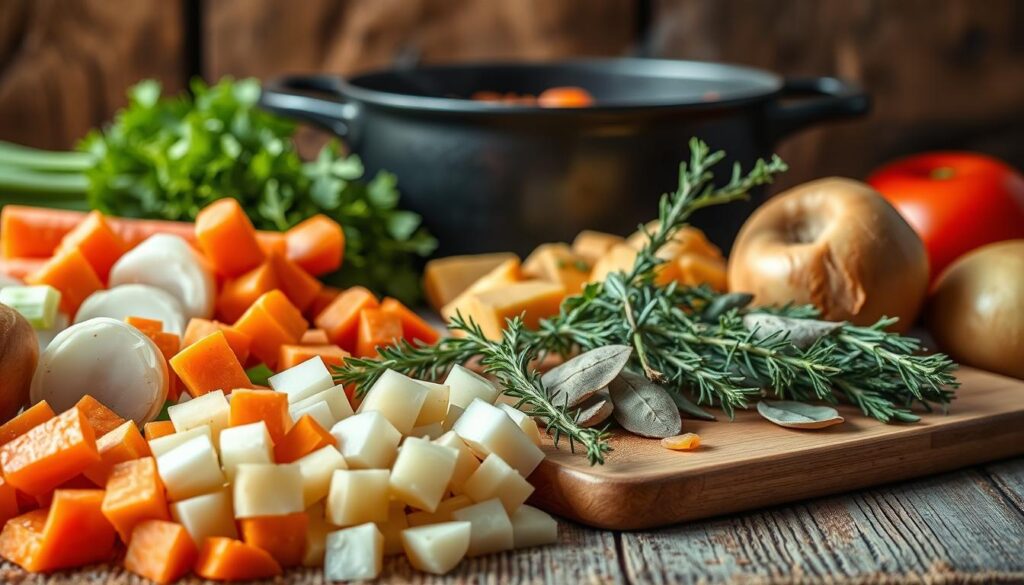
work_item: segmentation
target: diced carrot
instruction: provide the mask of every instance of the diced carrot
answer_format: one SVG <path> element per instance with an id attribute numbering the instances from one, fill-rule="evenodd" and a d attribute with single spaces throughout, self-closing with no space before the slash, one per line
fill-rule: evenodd
<path id="1" fill-rule="evenodd" d="M 160 584 L 167 584 L 175 582 L 189 572 L 198 556 L 198 549 L 186 529 L 179 524 L 162 520 L 146 520 L 137 524 L 132 531 L 124 562 L 125 569 Z"/>
<path id="2" fill-rule="evenodd" d="M 322 345 L 281 345 L 280 354 L 277 368 L 282 371 L 304 362 L 313 357 L 320 356 L 327 366 L 341 366 L 350 354 L 336 345 L 326 344 Z"/>
<path id="3" fill-rule="evenodd" d="M 402 321 L 398 314 L 375 308 L 368 308 L 361 311 L 360 315 L 357 348 L 355 354 L 359 357 L 374 357 L 378 355 L 377 348 L 391 344 L 402 338 Z"/>
<path id="4" fill-rule="evenodd" d="M 338 223 L 324 215 L 318 214 L 296 225 L 286 232 L 288 257 L 312 275 L 317 276 L 332 272 L 340 268 L 343 260 L 345 243 L 344 231 Z"/>
<path id="5" fill-rule="evenodd" d="M 231 538 L 223 537 L 210 537 L 205 540 L 200 550 L 198 559 L 194 568 L 196 574 L 202 578 L 223 581 L 232 581 L 262 579 L 268 579 L 282 574 L 282 567 L 271 555 L 262 549 Z"/>
<path id="6" fill-rule="evenodd" d="M 337 446 L 337 440 L 309 415 L 303 415 L 279 442 L 275 440 L 274 452 L 276 463 L 291 463 L 310 453 L 328 445 Z"/>
<path id="7" fill-rule="evenodd" d="M 0 257 L 0 274 L 5 274 L 12 277 L 23 280 L 31 274 L 36 272 L 45 265 L 47 259 L 41 258 L 6 258 Z"/>
<path id="8" fill-rule="evenodd" d="M 110 559 L 114 552 L 115 530 L 101 512 L 104 490 L 59 489 L 54 493 L 53 502 L 49 509 L 38 509 L 14 518 L 6 523 L 0 535 L 0 555 L 30 572 L 49 572 L 86 565 Z"/>
<path id="9" fill-rule="evenodd" d="M 93 464 L 83 471 L 83 475 L 98 486 L 105 486 L 112 470 L 115 465 L 124 462 L 149 456 L 151 452 L 147 441 L 142 435 L 133 421 L 126 421 L 121 426 L 99 438 L 96 442 L 101 460 Z"/>
<path id="10" fill-rule="evenodd" d="M 401 320 L 404 339 L 412 344 L 418 341 L 431 345 L 437 342 L 440 338 L 440 334 L 423 319 L 395 298 L 384 298 L 380 306 L 381 310 L 397 314 Z"/>
<path id="11" fill-rule="evenodd" d="M 103 283 L 80 250 L 72 248 L 61 252 L 47 261 L 39 271 L 30 275 L 26 279 L 27 284 L 44 284 L 52 286 L 61 292 L 60 308 L 72 318 L 83 301 L 94 292 L 103 289 Z"/>
<path id="12" fill-rule="evenodd" d="M 316 327 L 324 330 L 332 341 L 347 351 L 351 352 L 355 350 L 358 337 L 359 321 L 359 315 L 364 308 L 378 308 L 378 302 L 373 293 L 362 287 L 357 286 L 348 289 L 343 292 L 314 319 Z"/>
<path id="13" fill-rule="evenodd" d="M 39 425 L 55 417 L 55 413 L 45 400 L 42 400 L 27 409 L 12 419 L 0 426 L 0 446 L 1 446 L 13 440 Z"/>
<path id="14" fill-rule="evenodd" d="M 189 321 L 181 344 L 182 348 L 189 346 L 210 334 L 219 330 L 223 332 L 230 347 L 238 358 L 239 362 L 244 364 L 249 357 L 250 347 L 252 340 L 250 336 L 237 330 L 232 326 L 221 322 L 198 318 L 194 318 Z"/>
<path id="15" fill-rule="evenodd" d="M 233 393 L 230 404 L 229 426 L 237 426 L 262 421 L 266 423 L 268 432 L 275 444 L 283 440 L 292 425 L 292 421 L 288 409 L 288 395 L 271 390 L 241 390 Z"/>
<path id="16" fill-rule="evenodd" d="M 170 365 L 193 397 L 197 397 L 212 391 L 220 389 L 227 393 L 236 388 L 244 388 L 249 386 L 250 382 L 243 368 L 229 345 L 223 332 L 217 331 L 188 346 L 170 360 Z"/>
<path id="17" fill-rule="evenodd" d="M 16 489 L 5 481 L 1 476 L 0 479 L 0 525 L 19 514 L 19 503 Z"/>
<path id="18" fill-rule="evenodd" d="M 248 217 L 237 200 L 230 198 L 224 198 L 208 205 L 197 214 L 195 222 L 196 236 L 199 246 L 218 273 L 230 277 L 244 273 L 254 268 L 263 262 L 264 256 L 255 235 L 256 231 Z"/>
<path id="19" fill-rule="evenodd" d="M 312 303 L 323 287 L 322 283 L 298 265 L 279 253 L 275 253 L 270 256 L 270 261 L 274 269 L 280 288 L 288 299 L 301 311 L 305 311 Z"/>
<path id="20" fill-rule="evenodd" d="M 309 329 L 304 333 L 299 342 L 300 345 L 329 345 L 330 342 L 325 331 L 318 329 Z"/>
<path id="21" fill-rule="evenodd" d="M 257 238 L 259 245 L 265 256 L 269 256 L 274 253 L 287 254 L 287 243 L 286 234 L 281 232 L 273 232 L 261 231 L 257 233 Z"/>
<path id="22" fill-rule="evenodd" d="M 75 407 L 83 412 L 97 439 L 119 427 L 126 421 L 123 418 L 91 396 L 87 394 L 76 403 Z"/>
<path id="23" fill-rule="evenodd" d="M 220 319 L 230 322 L 234 322 L 262 295 L 281 286 L 270 262 L 266 262 L 245 273 L 224 283 L 217 300 L 217 314 Z"/>
<path id="24" fill-rule="evenodd" d="M 117 531 L 123 541 L 127 543 L 136 524 L 144 520 L 168 520 L 170 516 L 164 486 L 158 473 L 155 459 L 150 457 L 120 462 L 113 467 L 107 484 L 102 506 L 102 512 Z"/>
<path id="25" fill-rule="evenodd" d="M 103 214 L 98 211 L 93 211 L 79 224 L 64 236 L 57 250 L 78 249 L 84 255 L 100 279 L 105 282 L 114 263 L 127 251 L 127 247 L 123 239 L 112 230 Z"/>
<path id="26" fill-rule="evenodd" d="M 283 567 L 292 567 L 301 564 L 305 553 L 307 530 L 310 521 L 305 511 L 286 515 L 264 516 L 241 519 L 238 523 L 242 540 L 247 544 L 266 551 Z"/>
<path id="27" fill-rule="evenodd" d="M 144 424 L 144 437 L 148 442 L 158 438 L 176 433 L 173 423 L 170 421 L 155 421 Z"/>
<path id="28" fill-rule="evenodd" d="M 149 334 L 158 333 L 163 331 L 163 325 L 162 321 L 148 318 L 133 316 L 129 316 L 124 319 L 125 323 L 134 327 L 143 333 L 149 335 Z"/>
<path id="29" fill-rule="evenodd" d="M 311 304 L 306 310 L 306 314 L 312 321 L 344 291 L 340 289 L 325 285 L 320 291 Z"/>
<path id="30" fill-rule="evenodd" d="M 0 447 L 0 466 L 7 481 L 17 489 L 34 496 L 46 493 L 82 472 L 100 459 L 96 445 L 95 434 L 84 413 L 79 408 L 72 408 L 58 416 L 33 428 L 19 437 Z"/>
<path id="31" fill-rule="evenodd" d="M 235 324 L 235 328 L 252 337 L 251 354 L 272 369 L 276 367 L 280 346 L 287 344 L 296 344 L 309 325 L 298 311 L 279 290 L 275 290 L 262 295 Z"/>

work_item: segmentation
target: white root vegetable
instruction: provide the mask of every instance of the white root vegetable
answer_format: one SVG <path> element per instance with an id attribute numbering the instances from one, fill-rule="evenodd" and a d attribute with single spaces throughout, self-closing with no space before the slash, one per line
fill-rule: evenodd
<path id="1" fill-rule="evenodd" d="M 216 284 L 213 271 L 205 259 L 200 255 L 181 237 L 168 234 L 155 234 L 123 255 L 110 270 L 109 287 L 127 284 L 147 284 L 161 289 L 173 295 L 181 304 L 187 318 L 210 318 L 213 314 L 216 298 Z"/>
<path id="2" fill-rule="evenodd" d="M 122 321 L 110 318 L 95 318 L 72 326 L 57 335 L 42 354 L 32 380 L 30 396 L 33 403 L 46 400 L 57 413 L 72 408 L 84 395 L 89 394 L 121 416 L 141 424 L 156 418 L 166 398 L 169 378 L 165 359 L 155 344 L 145 335 Z"/>
<path id="3" fill-rule="evenodd" d="M 127 317 L 140 317 L 162 321 L 164 331 L 183 335 L 187 320 L 181 303 L 171 294 L 154 286 L 139 284 L 119 285 L 108 290 L 97 291 L 85 299 L 75 317 L 75 322 L 80 323 L 92 319 L 104 317 L 122 321 Z"/>

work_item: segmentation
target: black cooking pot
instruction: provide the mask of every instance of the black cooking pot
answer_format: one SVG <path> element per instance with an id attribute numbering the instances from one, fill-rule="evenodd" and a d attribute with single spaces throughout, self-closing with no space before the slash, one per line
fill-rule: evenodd
<path id="1" fill-rule="evenodd" d="M 326 75 L 285 77 L 266 84 L 260 103 L 269 110 L 327 128 L 344 139 L 352 150 L 360 155 L 369 173 L 384 169 L 398 175 L 403 206 L 419 213 L 440 242 L 439 255 L 504 250 L 525 253 L 543 241 L 569 241 L 585 227 L 627 235 L 640 223 L 656 217 L 658 196 L 677 187 L 678 163 L 689 158 L 687 143 L 693 135 L 728 153 L 727 164 L 738 161 L 747 169 L 757 157 L 769 156 L 778 140 L 807 126 L 830 119 L 857 117 L 869 110 L 869 99 L 859 88 L 832 77 L 785 79 L 768 72 L 740 66 L 700 62 L 638 59 L 599 59 L 541 64 L 481 64 L 434 66 L 374 72 L 347 79 Z M 580 86 L 595 96 L 596 105 L 584 108 L 555 109 L 474 101 L 467 97 L 480 90 L 536 94 L 555 86 Z M 703 211 L 694 221 L 727 250 L 741 225 L 758 201 Z"/>

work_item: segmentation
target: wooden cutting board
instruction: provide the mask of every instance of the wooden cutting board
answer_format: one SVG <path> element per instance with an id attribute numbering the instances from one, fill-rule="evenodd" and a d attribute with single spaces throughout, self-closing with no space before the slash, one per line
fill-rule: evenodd
<path id="1" fill-rule="evenodd" d="M 661 447 L 658 441 L 617 433 L 611 441 L 615 450 L 608 455 L 605 466 L 589 466 L 584 456 L 571 454 L 564 442 L 558 450 L 546 444 L 547 458 L 529 479 L 537 487 L 532 501 L 546 510 L 594 527 L 623 530 L 650 528 L 847 491 L 939 472 L 1024 453 L 1024 381 L 963 367 L 959 374 L 962 385 L 948 413 L 924 415 L 920 423 L 886 425 L 864 417 L 852 407 L 839 408 L 847 422 L 827 429 L 812 431 L 785 429 L 768 422 L 752 411 L 738 413 L 735 420 L 712 422 L 684 419 L 684 432 L 696 432 L 702 437 L 702 448 L 693 452 L 673 452 Z"/>

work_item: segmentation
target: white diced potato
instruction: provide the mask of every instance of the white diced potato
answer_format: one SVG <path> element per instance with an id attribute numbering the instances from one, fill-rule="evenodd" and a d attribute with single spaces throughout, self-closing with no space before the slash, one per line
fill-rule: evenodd
<path id="1" fill-rule="evenodd" d="M 257 422 L 228 428 L 223 430 L 220 435 L 220 453 L 222 466 L 229 482 L 234 481 L 238 465 L 247 463 L 260 464 L 270 464 L 274 462 L 273 449 L 273 441 L 264 421 Z"/>
<path id="2" fill-rule="evenodd" d="M 550 515 L 536 508 L 523 504 L 510 517 L 513 529 L 514 547 L 517 549 L 550 544 L 557 542 L 558 532 L 557 521 Z"/>
<path id="3" fill-rule="evenodd" d="M 391 501 L 388 510 L 388 518 L 386 522 L 376 524 L 384 537 L 384 556 L 391 556 L 403 553 L 403 548 L 401 534 L 408 526 L 407 517 L 405 511 L 405 505 L 401 502 L 395 501 Z"/>
<path id="4" fill-rule="evenodd" d="M 318 402 L 294 410 L 290 409 L 291 417 L 296 423 L 303 416 L 307 415 L 314 419 L 324 430 L 329 429 L 337 422 L 334 417 L 327 403 L 325 402 Z"/>
<path id="5" fill-rule="evenodd" d="M 331 374 L 320 356 L 316 356 L 306 361 L 272 376 L 268 380 L 269 384 L 274 390 L 286 393 L 288 397 L 289 403 L 294 403 L 331 388 L 334 384 Z"/>
<path id="6" fill-rule="evenodd" d="M 455 365 L 449 373 L 444 382 L 450 389 L 449 404 L 465 410 L 477 398 L 490 404 L 494 403 L 500 393 L 493 383 L 484 377 L 460 365 Z"/>
<path id="7" fill-rule="evenodd" d="M 414 527 L 451 521 L 453 512 L 475 503 L 467 496 L 463 495 L 459 495 L 442 500 L 434 512 L 419 511 L 407 515 L 407 521 L 409 526 Z"/>
<path id="8" fill-rule="evenodd" d="M 319 402 L 323 402 L 327 404 L 331 411 L 335 423 L 353 415 L 354 412 L 342 385 L 338 385 L 334 387 L 312 395 L 289 405 L 289 409 L 292 414 L 293 421 L 298 419 L 294 414 L 294 409 L 300 409 Z"/>
<path id="9" fill-rule="evenodd" d="M 198 436 L 205 436 L 213 442 L 213 434 L 208 425 L 204 425 L 182 432 L 178 432 L 151 440 L 149 444 L 151 452 L 154 457 L 158 457 L 178 446 Z"/>
<path id="10" fill-rule="evenodd" d="M 446 574 L 458 565 L 468 552 L 471 540 L 471 523 L 467 521 L 455 521 L 407 529 L 402 534 L 403 546 L 411 565 L 419 570 L 438 575 Z"/>
<path id="11" fill-rule="evenodd" d="M 388 521 L 389 503 L 388 479 L 391 472 L 381 469 L 370 470 L 337 470 L 333 473 L 326 505 L 327 519 L 332 523 L 339 526 L 351 526 L 368 522 L 382 523 Z"/>
<path id="12" fill-rule="evenodd" d="M 453 472 L 450 484 L 451 491 L 456 494 L 462 493 L 463 487 L 466 481 L 477 469 L 480 465 L 480 462 L 466 443 L 453 431 L 448 431 L 433 442 L 449 447 L 455 448 L 459 453 L 455 468 Z"/>
<path id="13" fill-rule="evenodd" d="M 494 454 L 488 456 L 463 486 L 464 493 L 476 502 L 480 502 L 496 498 L 500 500 L 509 514 L 514 513 L 534 491 L 534 487 L 498 456 Z"/>
<path id="14" fill-rule="evenodd" d="M 463 508 L 452 513 L 453 520 L 471 523 L 471 536 L 467 555 L 473 557 L 512 549 L 514 544 L 513 529 L 508 515 L 502 503 L 496 499 L 492 499 Z"/>
<path id="15" fill-rule="evenodd" d="M 213 440 L 216 444 L 221 431 L 229 426 L 230 406 L 222 390 L 216 390 L 182 403 L 168 407 L 168 414 L 176 432 L 181 432 L 205 425 L 210 428 Z"/>
<path id="16" fill-rule="evenodd" d="M 423 405 L 415 422 L 415 426 L 419 427 L 435 423 L 443 423 L 448 410 L 450 390 L 447 385 L 423 381 L 419 381 L 427 390 L 427 394 Z"/>
<path id="17" fill-rule="evenodd" d="M 544 457 L 543 453 L 505 412 L 489 403 L 478 399 L 473 401 L 456 423 L 453 429 L 479 457 L 485 457 L 492 453 L 499 455 L 502 459 L 514 468 L 524 477 L 528 477 Z"/>
<path id="18" fill-rule="evenodd" d="M 396 456 L 396 451 L 402 435 L 380 412 L 371 411 L 354 415 L 339 422 L 331 428 L 330 433 L 335 437 L 349 467 L 355 469 L 384 469 L 390 467 Z"/>
<path id="19" fill-rule="evenodd" d="M 406 435 L 412 430 L 428 393 L 426 387 L 416 380 L 389 369 L 385 370 L 364 396 L 357 412 L 361 413 L 377 411 L 381 413 L 401 434 Z"/>
<path id="20" fill-rule="evenodd" d="M 440 437 L 444 432 L 441 423 L 435 422 L 422 426 L 414 427 L 410 432 L 408 436 L 411 437 L 426 438 L 429 440 L 434 440 Z"/>
<path id="21" fill-rule="evenodd" d="M 541 437 L 538 426 L 534 418 L 526 413 L 508 404 L 500 403 L 496 406 L 504 411 L 520 428 L 535 445 L 541 446 Z"/>
<path id="22" fill-rule="evenodd" d="M 327 535 L 324 565 L 324 575 L 326 582 L 368 580 L 377 578 L 382 568 L 383 554 L 383 536 L 377 527 L 371 523 L 361 525 L 332 532 Z"/>
<path id="23" fill-rule="evenodd" d="M 456 465 L 459 453 L 455 448 L 436 444 L 421 438 L 409 437 L 402 445 L 390 474 L 390 489 L 391 497 L 417 509 L 434 512 L 445 494 Z"/>
<path id="24" fill-rule="evenodd" d="M 318 502 L 306 510 L 308 521 L 305 551 L 302 566 L 307 567 L 322 567 L 324 562 L 327 534 L 336 531 L 340 528 L 328 523 L 325 517 L 325 507 L 323 502 Z"/>
<path id="25" fill-rule="evenodd" d="M 328 495 L 331 479 L 335 470 L 348 468 L 345 459 L 335 447 L 328 445 L 306 455 L 294 462 L 299 469 L 302 480 L 304 505 L 308 507 L 323 500 Z"/>
<path id="26" fill-rule="evenodd" d="M 168 497 L 172 501 L 180 501 L 220 489 L 225 481 L 213 444 L 208 436 L 201 434 L 162 454 L 156 458 L 159 475 L 166 488 Z"/>
<path id="27" fill-rule="evenodd" d="M 219 536 L 237 539 L 238 535 L 232 505 L 230 487 L 225 487 L 215 492 L 187 499 L 171 504 L 170 509 L 173 520 L 183 526 L 189 534 L 194 542 L 199 543 L 204 542 L 206 538 Z"/>
<path id="28" fill-rule="evenodd" d="M 464 408 L 454 405 L 449 405 L 445 418 L 442 423 L 442 429 L 446 432 L 451 431 L 458 420 L 464 412 Z"/>
<path id="29" fill-rule="evenodd" d="M 242 464 L 237 467 L 233 488 L 233 499 L 235 518 L 240 519 L 262 516 L 285 515 L 303 511 L 303 483 L 298 464 Z"/>

